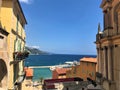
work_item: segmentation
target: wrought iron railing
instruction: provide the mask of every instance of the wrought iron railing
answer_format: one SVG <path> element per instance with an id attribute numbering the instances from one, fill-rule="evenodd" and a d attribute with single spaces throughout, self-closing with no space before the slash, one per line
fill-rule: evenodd
<path id="1" fill-rule="evenodd" d="M 13 55 L 14 60 L 21 60 L 25 59 L 29 56 L 29 52 L 25 51 L 21 52 L 14 52 Z"/>

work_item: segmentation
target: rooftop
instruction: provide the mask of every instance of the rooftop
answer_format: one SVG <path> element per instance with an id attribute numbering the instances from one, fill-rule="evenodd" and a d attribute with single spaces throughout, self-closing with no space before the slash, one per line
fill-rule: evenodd
<path id="1" fill-rule="evenodd" d="M 32 77 L 33 75 L 33 69 L 26 67 L 24 69 L 26 73 L 26 77 Z"/>
<path id="2" fill-rule="evenodd" d="M 55 71 L 59 74 L 66 74 L 66 70 L 67 71 L 71 70 L 71 68 L 56 68 Z"/>
<path id="3" fill-rule="evenodd" d="M 57 79 L 50 79 L 44 80 L 44 83 L 56 83 L 65 82 L 78 81 L 83 81 L 83 79 L 76 77 L 74 78 L 69 78 Z"/>
<path id="4" fill-rule="evenodd" d="M 79 62 L 83 61 L 84 62 L 88 62 L 97 63 L 97 58 L 89 57 L 85 57 L 79 60 L 81 61 Z"/>
<path id="5" fill-rule="evenodd" d="M 23 17 L 25 21 L 25 24 L 27 24 L 27 21 L 24 14 L 20 3 L 19 0 L 17 0 L 18 5 L 22 14 Z"/>

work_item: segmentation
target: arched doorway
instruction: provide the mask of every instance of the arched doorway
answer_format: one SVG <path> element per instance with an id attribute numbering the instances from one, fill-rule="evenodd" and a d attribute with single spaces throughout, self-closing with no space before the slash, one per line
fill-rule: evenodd
<path id="1" fill-rule="evenodd" d="M 5 88 L 7 85 L 7 73 L 8 73 L 6 64 L 4 60 L 2 59 L 0 59 L 0 88 Z"/>

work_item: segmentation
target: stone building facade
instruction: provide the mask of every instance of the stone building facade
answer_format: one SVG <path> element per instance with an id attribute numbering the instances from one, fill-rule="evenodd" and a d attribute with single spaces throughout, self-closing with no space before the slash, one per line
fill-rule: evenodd
<path id="1" fill-rule="evenodd" d="M 66 75 L 67 71 L 71 70 L 71 68 L 54 68 L 56 69 L 52 71 L 52 79 L 58 79 L 63 78 L 67 78 Z"/>
<path id="2" fill-rule="evenodd" d="M 80 65 L 72 66 L 72 69 L 68 71 L 67 72 L 66 74 L 67 78 L 70 78 L 73 77 L 71 78 L 76 77 L 82 78 L 84 81 L 88 81 L 87 80 L 88 77 L 92 79 L 93 80 L 97 79 L 96 78 L 96 70 L 97 58 L 89 57 L 84 57 L 80 59 Z"/>
<path id="3" fill-rule="evenodd" d="M 7 85 L 8 83 L 7 84 L 8 76 L 8 58 L 7 45 L 7 40 L 8 32 L 1 28 L 0 29 L 0 90 L 3 89 L 3 90 L 7 90 Z"/>
<path id="4" fill-rule="evenodd" d="M 107 90 L 120 90 L 120 0 L 102 0 L 102 2 L 100 6 L 102 8 L 103 12 L 104 22 L 103 31 L 100 30 L 100 26 L 99 26 L 97 35 L 96 36 L 97 56 L 98 54 L 98 75 L 99 73 L 98 78 L 100 79 L 101 83 L 102 84 L 104 89 Z"/>
<path id="5" fill-rule="evenodd" d="M 6 64 L 7 68 L 7 82 L 8 84 L 6 86 L 7 89 L 4 90 L 22 90 L 22 82 L 24 79 L 25 74 L 24 69 L 24 61 L 23 56 L 26 54 L 22 53 L 25 51 L 25 40 L 26 36 L 25 31 L 25 26 L 27 23 L 26 19 L 22 10 L 22 8 L 19 2 L 19 0 L 0 0 L 0 26 L 2 29 L 3 30 L 9 33 L 8 36 L 4 37 L 4 38 L 6 42 L 6 44 L 4 44 L 2 50 L 0 49 L 1 52 L 3 49 L 7 50 L 8 57 L 8 59 L 2 59 L 4 60 L 8 63 Z M 0 77 L 2 73 L 1 74 L 2 69 L 1 71 L 0 69 Z M 1 44 L 0 42 L 0 48 L 1 46 L 2 42 Z M 2 57 L 1 55 L 0 58 Z M 7 45 L 7 49 L 6 48 Z"/>
<path id="6" fill-rule="evenodd" d="M 0 90 L 7 90 L 7 86 L 8 82 L 7 84 L 8 76 L 8 58 L 7 45 L 7 40 L 8 32 L 1 27 L 1 21 L 0 24 Z M 1 8 L 2 0 L 0 0 L 0 14 L 1 12 Z"/>

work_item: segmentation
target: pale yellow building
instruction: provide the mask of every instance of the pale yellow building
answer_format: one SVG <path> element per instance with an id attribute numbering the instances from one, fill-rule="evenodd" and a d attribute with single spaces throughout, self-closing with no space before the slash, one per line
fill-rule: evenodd
<path id="1" fill-rule="evenodd" d="M 96 42 L 98 57 L 98 72 L 97 77 L 101 84 L 104 89 L 105 90 L 120 90 L 120 0 L 102 0 L 102 2 L 100 6 L 102 8 L 103 12 L 104 20 L 104 24 L 103 31 L 100 30 L 100 26 L 99 25 L 98 32 L 98 33 L 96 37 Z"/>
<path id="2" fill-rule="evenodd" d="M 7 43 L 7 37 L 9 33 L 1 27 L 1 21 L 0 24 L 0 90 L 7 90 L 7 86 L 8 82 L 7 84 L 8 76 L 7 66 L 8 64 L 8 56 Z M 1 7 L 2 1 L 0 0 L 0 13 L 1 11 Z"/>
<path id="3" fill-rule="evenodd" d="M 8 64 L 8 57 L 7 44 L 7 40 L 8 32 L 3 29 L 0 27 L 0 90 L 2 89 L 5 90 L 7 89 L 7 85 L 8 83 L 7 84 L 8 76 L 7 66 Z"/>
<path id="4" fill-rule="evenodd" d="M 9 35 L 7 37 L 7 49 L 8 53 L 7 70 L 7 78 L 8 76 L 7 85 L 7 90 L 14 90 L 12 89 L 20 90 L 22 89 L 21 84 L 23 80 L 25 74 L 23 69 L 23 65 L 24 61 L 22 60 L 25 58 L 18 57 L 20 58 L 16 58 L 18 54 L 24 55 L 22 54 L 24 51 L 25 41 L 26 35 L 25 37 L 25 32 L 24 27 L 25 29 L 25 24 L 27 24 L 27 22 L 21 7 L 19 1 L 17 0 L 0 0 L 1 1 L 2 1 L 1 7 L 0 10 L 0 21 L 1 27 L 9 33 Z"/>
<path id="5" fill-rule="evenodd" d="M 33 80 L 32 82 L 33 74 L 33 69 L 28 67 L 25 67 L 24 69 L 26 73 L 26 77 L 22 85 L 23 90 L 35 90 L 33 86 Z M 40 89 L 39 88 L 39 90 L 40 90 Z"/>

